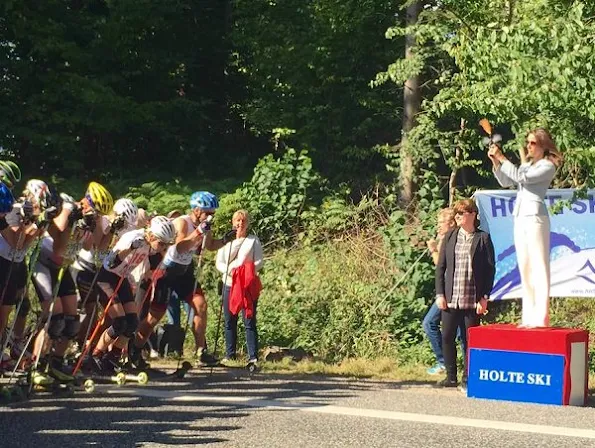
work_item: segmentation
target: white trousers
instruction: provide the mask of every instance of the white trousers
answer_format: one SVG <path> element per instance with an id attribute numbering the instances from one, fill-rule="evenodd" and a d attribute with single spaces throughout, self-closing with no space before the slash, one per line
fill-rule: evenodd
<path id="1" fill-rule="evenodd" d="M 522 321 L 520 325 L 534 327 L 549 327 L 550 264 L 550 222 L 549 215 L 543 216 L 516 216 L 514 223 L 514 240 L 521 282 L 522 294 Z"/>

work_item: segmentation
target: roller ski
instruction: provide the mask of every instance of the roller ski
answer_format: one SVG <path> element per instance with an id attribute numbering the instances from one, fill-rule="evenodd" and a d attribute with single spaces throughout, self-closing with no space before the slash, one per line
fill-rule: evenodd
<path id="1" fill-rule="evenodd" d="M 18 373 L 13 377 L 11 378 L 11 371 L 4 371 L 0 380 L 0 405 L 21 401 L 27 398 L 28 384 L 27 375 L 22 373 Z"/>
<path id="2" fill-rule="evenodd" d="M 186 360 L 180 366 L 178 362 L 178 367 L 173 373 L 167 373 L 163 371 L 152 368 L 145 360 L 142 356 L 142 350 L 138 349 L 132 343 L 129 345 L 128 362 L 124 365 L 124 370 L 130 372 L 129 375 L 146 375 L 152 378 L 176 378 L 180 379 L 184 378 L 187 372 L 192 368 L 192 364 Z"/>
<path id="3" fill-rule="evenodd" d="M 0 405 L 3 405 L 15 402 L 24 401 L 27 397 L 27 386 L 26 382 L 23 384 L 15 383 L 17 384 L 0 383 Z"/>
<path id="4" fill-rule="evenodd" d="M 219 363 L 218 366 L 226 369 L 230 369 L 234 370 L 240 369 L 245 370 L 252 374 L 252 373 L 256 373 L 261 370 L 256 359 L 252 359 L 247 362 L 247 364 L 243 365 L 239 364 L 238 361 L 232 361 L 226 358 Z"/>
<path id="5" fill-rule="evenodd" d="M 107 384 L 115 384 L 120 386 L 130 382 L 135 382 L 141 385 L 147 384 L 149 380 L 148 373 L 141 371 L 134 373 L 129 373 L 121 366 L 119 362 L 108 353 L 100 358 L 96 356 L 91 356 L 87 361 L 83 363 L 84 371 L 89 375 L 91 379 L 97 382 Z"/>
<path id="6" fill-rule="evenodd" d="M 197 353 L 197 359 L 195 363 L 195 367 L 216 367 L 220 365 L 219 361 L 214 355 L 210 354 L 204 349 L 199 349 Z"/>
<path id="7" fill-rule="evenodd" d="M 247 369 L 249 373 L 256 373 L 260 370 L 256 359 L 252 359 L 254 360 L 249 360 L 249 361 L 245 367 L 246 371 Z"/>
<path id="8" fill-rule="evenodd" d="M 95 381 L 91 378 L 80 376 L 73 376 L 59 359 L 51 359 L 44 364 L 46 364 L 44 368 L 37 370 L 31 370 L 28 377 L 28 380 L 31 390 L 41 392 L 46 392 L 63 393 L 69 395 L 74 394 L 75 391 L 83 391 L 89 393 L 95 392 Z"/>

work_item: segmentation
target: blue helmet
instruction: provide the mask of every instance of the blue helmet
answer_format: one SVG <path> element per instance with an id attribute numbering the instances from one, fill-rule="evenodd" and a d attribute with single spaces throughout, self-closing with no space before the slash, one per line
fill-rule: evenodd
<path id="1" fill-rule="evenodd" d="M 0 182 L 0 213 L 8 213 L 12 211 L 13 205 L 15 201 L 11 191 L 5 184 Z"/>
<path id="2" fill-rule="evenodd" d="M 190 207 L 193 209 L 198 208 L 202 210 L 209 211 L 213 211 L 217 209 L 219 205 L 217 198 L 214 194 L 204 191 L 199 191 L 193 193 L 190 199 Z"/>

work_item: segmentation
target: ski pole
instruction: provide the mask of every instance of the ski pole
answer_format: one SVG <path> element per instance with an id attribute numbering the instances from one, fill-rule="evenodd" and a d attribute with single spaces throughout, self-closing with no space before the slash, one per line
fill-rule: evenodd
<path id="1" fill-rule="evenodd" d="M 25 232 L 20 230 L 16 245 L 13 250 L 13 252 L 5 283 L 0 297 L 0 306 L 2 306 L 4 301 L 5 296 L 8 286 L 10 280 L 17 255 L 20 249 L 19 248 L 22 244 L 25 236 Z"/>
<path id="2" fill-rule="evenodd" d="M 115 289 L 108 301 L 101 319 L 96 325 L 92 334 L 90 338 L 85 342 L 85 346 L 73 370 L 72 374 L 73 376 L 77 373 L 81 366 L 82 362 L 84 358 L 87 354 L 97 334 L 103 325 L 116 296 L 118 295 L 118 292 L 125 278 L 126 277 L 120 277 Z"/>
<path id="3" fill-rule="evenodd" d="M 198 257 L 197 268 L 195 276 L 195 280 L 193 289 L 192 293 L 193 295 L 198 286 L 198 279 L 202 269 L 203 255 L 205 250 L 206 244 L 206 235 L 203 235 L 203 239 L 201 245 L 201 251 Z M 183 346 L 186 339 L 188 329 L 190 324 L 192 313 L 192 306 L 190 306 L 189 309 L 184 330 L 184 334 L 182 342 L 182 347 L 179 352 L 177 361 L 177 365 L 176 370 L 179 370 L 182 358 L 183 352 Z M 205 338 L 206 340 L 206 333 Z"/>
<path id="4" fill-rule="evenodd" d="M 84 311 L 86 304 L 95 285 L 100 271 L 102 263 L 101 262 L 98 255 L 98 250 L 96 247 L 94 256 L 95 260 L 95 267 L 96 271 L 91 283 L 88 291 L 85 298 L 81 303 L 81 310 Z M 108 247 L 112 246 L 114 235 L 112 235 Z"/>
<path id="5" fill-rule="evenodd" d="M 22 295 L 16 308 L 14 317 L 9 330 L 7 334 L 6 338 L 3 342 L 0 354 L 4 353 L 4 352 L 8 346 L 9 340 L 11 335 L 14 331 L 18 317 L 19 312 L 21 308 L 27 293 L 28 286 L 31 279 L 32 275 L 27 275 L 26 282 L 24 287 L 24 291 Z M 29 266 L 35 265 L 39 253 L 41 245 L 41 238 L 38 238 L 37 244 L 35 246 L 31 255 Z M 23 349 L 24 352 L 26 350 L 27 346 L 26 345 Z"/>
<path id="6" fill-rule="evenodd" d="M 45 344 L 45 338 L 48 332 L 50 322 L 52 317 L 55 304 L 56 303 L 60 285 L 65 272 L 66 266 L 62 265 L 58 272 L 56 283 L 52 292 L 52 299 L 49 308 L 47 318 L 41 331 L 41 342 L 38 351 L 36 355 L 34 353 L 34 362 L 33 366 L 31 370 L 32 372 L 37 370 L 42 351 Z M 30 394 L 33 386 L 32 380 L 29 387 L 29 392 Z"/>
<path id="7" fill-rule="evenodd" d="M 396 288 L 408 277 L 411 272 L 419 262 L 426 254 L 429 249 L 426 248 L 403 275 L 391 288 L 385 296 L 376 305 L 372 310 L 374 313 L 378 308 L 381 305 L 385 302 Z"/>
<path id="8" fill-rule="evenodd" d="M 229 246 L 230 244 L 229 250 L 224 277 L 221 294 L 220 298 L 221 298 L 219 309 L 218 321 L 217 325 L 215 343 L 215 350 L 214 355 L 216 359 L 218 347 L 218 342 L 221 323 L 222 312 L 223 308 L 223 301 L 225 298 L 225 291 L 229 268 L 231 261 L 232 244 L 230 241 Z M 210 373 L 210 377 L 212 374 L 213 368 L 211 366 Z"/>

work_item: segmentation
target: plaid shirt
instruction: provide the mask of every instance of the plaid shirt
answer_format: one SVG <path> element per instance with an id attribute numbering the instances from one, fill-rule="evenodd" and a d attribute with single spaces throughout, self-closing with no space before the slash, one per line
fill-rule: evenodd
<path id="1" fill-rule="evenodd" d="M 452 298 L 448 305 L 449 308 L 458 309 L 473 309 L 476 305 L 476 292 L 473 277 L 471 258 L 471 249 L 474 233 L 469 233 L 460 228 L 458 232 L 455 248 L 455 266 L 453 280 L 453 289 Z"/>

